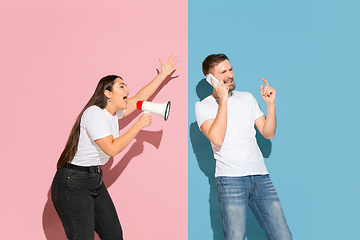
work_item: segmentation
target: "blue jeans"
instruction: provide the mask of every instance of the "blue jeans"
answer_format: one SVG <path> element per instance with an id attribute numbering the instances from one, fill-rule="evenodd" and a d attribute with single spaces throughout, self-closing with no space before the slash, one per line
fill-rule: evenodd
<path id="1" fill-rule="evenodd" d="M 82 239 L 87 240 L 94 239 L 94 229 L 101 239 L 122 240 L 122 229 L 116 211 L 115 207 L 105 186 L 102 180 L 102 173 L 93 173 L 65 168 L 57 169 L 51 188 L 51 194 L 53 203 L 63 225 L 66 235 L 68 239 Z"/>
<path id="2" fill-rule="evenodd" d="M 260 225 L 264 230 L 268 239 L 275 240 L 288 240 L 292 239 L 292 236 L 284 216 L 277 193 L 273 185 L 269 175 L 252 175 L 254 176 L 236 177 L 231 177 L 221 176 L 216 178 L 218 197 L 220 204 L 223 221 L 223 228 L 226 239 L 231 240 L 245 240 L 247 207 L 249 206 Z"/>

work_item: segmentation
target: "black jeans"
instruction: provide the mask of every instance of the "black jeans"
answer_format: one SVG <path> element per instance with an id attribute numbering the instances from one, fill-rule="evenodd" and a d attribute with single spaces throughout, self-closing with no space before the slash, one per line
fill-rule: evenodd
<path id="1" fill-rule="evenodd" d="M 118 240 L 122 240 L 122 229 L 116 211 L 115 207 L 107 190 L 102 180 L 102 173 L 93 173 L 65 168 L 57 169 L 51 188 L 51 194 L 53 203 L 65 230 L 66 235 L 68 239 L 87 240 L 94 239 L 94 229 L 101 239 Z"/>

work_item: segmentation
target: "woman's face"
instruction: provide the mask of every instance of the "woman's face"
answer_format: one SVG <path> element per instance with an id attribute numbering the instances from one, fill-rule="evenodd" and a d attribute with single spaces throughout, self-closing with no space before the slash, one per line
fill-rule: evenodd
<path id="1" fill-rule="evenodd" d="M 127 104 L 127 99 L 130 91 L 126 84 L 124 82 L 121 78 L 116 78 L 113 85 L 113 89 L 111 93 L 111 102 L 116 108 L 121 109 L 126 109 L 128 102 Z"/>

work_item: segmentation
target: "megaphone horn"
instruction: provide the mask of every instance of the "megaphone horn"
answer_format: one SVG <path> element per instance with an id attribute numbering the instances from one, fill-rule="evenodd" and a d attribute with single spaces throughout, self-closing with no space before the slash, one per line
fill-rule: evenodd
<path id="1" fill-rule="evenodd" d="M 154 113 L 164 118 L 165 122 L 168 118 L 170 109 L 170 106 L 171 104 L 169 100 L 167 103 L 154 103 L 146 101 L 137 101 L 136 105 L 137 109 L 144 111 L 148 111 L 149 112 Z"/>

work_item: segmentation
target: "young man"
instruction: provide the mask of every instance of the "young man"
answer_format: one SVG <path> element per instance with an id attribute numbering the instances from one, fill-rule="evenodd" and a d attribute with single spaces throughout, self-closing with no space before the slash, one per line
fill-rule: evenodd
<path id="1" fill-rule="evenodd" d="M 276 95 L 275 89 L 269 86 L 268 82 L 263 78 L 265 85 L 260 87 L 261 95 L 267 106 L 267 118 L 261 111 L 255 99 L 250 93 L 233 91 L 235 89 L 233 69 L 226 54 L 214 54 L 207 56 L 203 62 L 203 73 L 207 78 L 210 73 L 219 81 L 218 85 L 212 78 L 213 93 L 202 101 L 196 103 L 195 109 L 197 121 L 200 129 L 210 141 L 213 149 L 216 162 L 216 170 L 215 174 L 218 194 L 223 220 L 223 228 L 226 239 L 231 240 L 245 239 L 247 206 L 250 207 L 259 223 L 266 233 L 268 239 L 277 239 L 286 240 L 293 238 L 286 222 L 277 194 L 265 166 L 262 154 L 256 142 L 254 125 L 265 138 L 270 139 L 274 137 L 276 129 L 275 99 Z"/>

